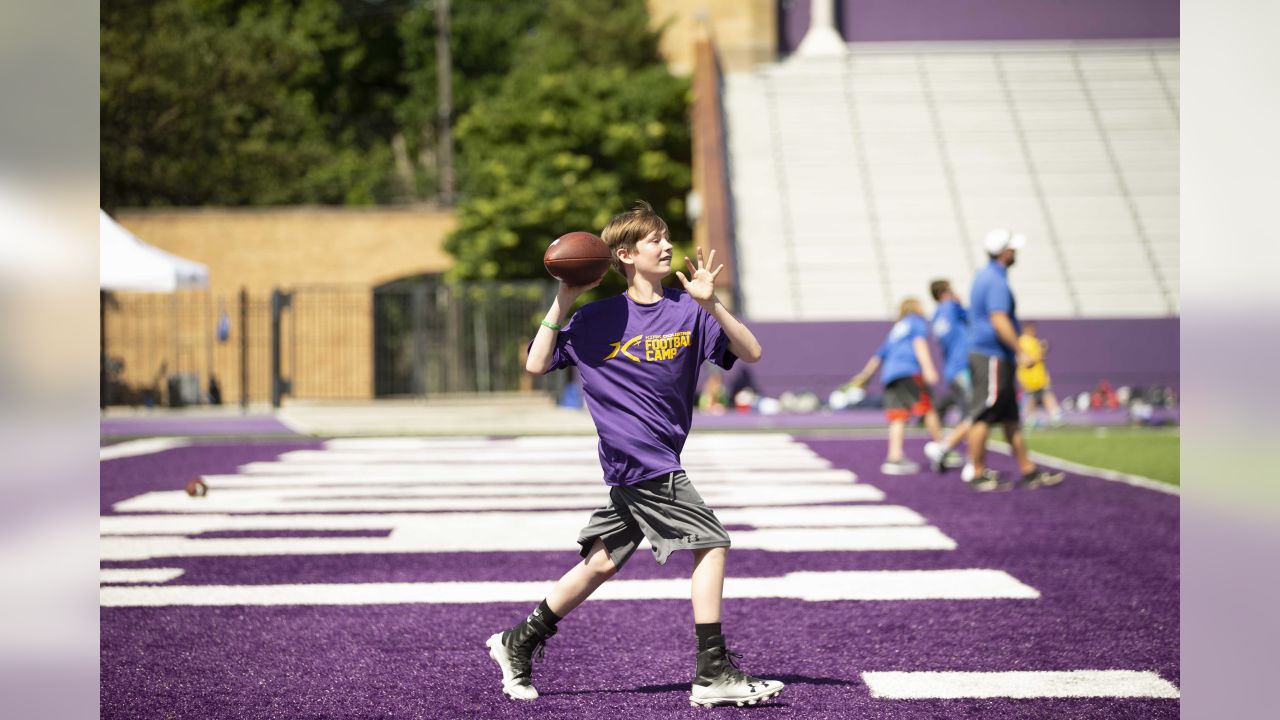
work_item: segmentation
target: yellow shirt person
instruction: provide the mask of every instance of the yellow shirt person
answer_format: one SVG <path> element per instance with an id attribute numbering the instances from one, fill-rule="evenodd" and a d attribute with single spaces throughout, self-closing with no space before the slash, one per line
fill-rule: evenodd
<path id="1" fill-rule="evenodd" d="M 1050 380 L 1043 358 L 1043 348 L 1040 340 L 1036 335 L 1025 332 L 1019 337 L 1019 348 L 1033 364 L 1028 367 L 1020 365 L 1017 370 L 1017 376 L 1020 384 L 1026 392 L 1037 392 L 1048 387 Z"/>

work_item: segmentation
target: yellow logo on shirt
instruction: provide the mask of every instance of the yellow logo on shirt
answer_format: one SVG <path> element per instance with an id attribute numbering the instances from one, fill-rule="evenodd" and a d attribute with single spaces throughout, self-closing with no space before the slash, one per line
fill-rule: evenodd
<path id="1" fill-rule="evenodd" d="M 659 335 L 638 335 L 624 342 L 617 342 L 611 343 L 613 350 L 603 360 L 612 360 L 620 355 L 636 362 L 641 362 L 641 358 L 628 352 L 631 348 L 639 343 L 643 342 L 644 360 L 648 362 L 655 362 L 673 360 L 678 356 L 680 350 L 690 345 L 691 331 L 680 331 Z"/>

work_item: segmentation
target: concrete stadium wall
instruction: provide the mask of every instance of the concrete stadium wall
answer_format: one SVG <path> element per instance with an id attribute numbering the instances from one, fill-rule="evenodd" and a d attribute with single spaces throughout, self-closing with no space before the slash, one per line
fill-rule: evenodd
<path id="1" fill-rule="evenodd" d="M 1179 0 L 836 0 L 837 23 L 845 40 L 851 42 L 920 41 L 1040 40 L 1089 40 L 1155 38 L 1178 38 L 1180 33 Z M 779 12 L 779 52 L 785 56 L 796 49 L 809 26 L 811 0 L 781 0 Z"/>
<path id="2" fill-rule="evenodd" d="M 1179 388 L 1179 318 L 1158 318 L 1154 319 L 1082 319 L 1038 321 L 1038 334 L 1050 344 L 1045 360 L 1058 395 L 1072 394 L 1091 389 L 1104 378 L 1114 386 L 1155 386 Z M 775 397 L 784 391 L 812 390 L 822 398 L 857 373 L 882 342 L 893 323 L 885 322 L 748 322 L 764 349 L 764 358 L 754 366 L 736 366 L 731 377 L 747 369 L 761 393 Z M 878 379 L 871 387 L 879 389 Z"/>

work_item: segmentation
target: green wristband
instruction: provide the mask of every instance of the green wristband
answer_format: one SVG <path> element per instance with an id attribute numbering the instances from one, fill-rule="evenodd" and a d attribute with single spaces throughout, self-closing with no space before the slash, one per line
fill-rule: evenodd
<path id="1" fill-rule="evenodd" d="M 556 331 L 560 331 L 562 328 L 562 326 L 548 321 L 544 319 L 541 321 L 541 325 Z"/>

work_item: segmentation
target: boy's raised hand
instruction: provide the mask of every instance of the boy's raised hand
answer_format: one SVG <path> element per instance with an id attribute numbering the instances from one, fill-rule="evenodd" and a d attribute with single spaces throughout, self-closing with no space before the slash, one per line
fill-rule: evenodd
<path id="1" fill-rule="evenodd" d="M 702 248 L 698 247 L 696 253 L 698 261 L 696 267 L 686 255 L 685 260 L 691 275 L 687 278 L 682 272 L 677 271 L 676 275 L 690 296 L 697 301 L 702 302 L 710 301 L 714 296 L 714 286 L 715 280 L 723 269 L 723 263 L 713 271 L 709 269 L 714 262 L 715 250 L 712 250 L 704 265 Z"/>

